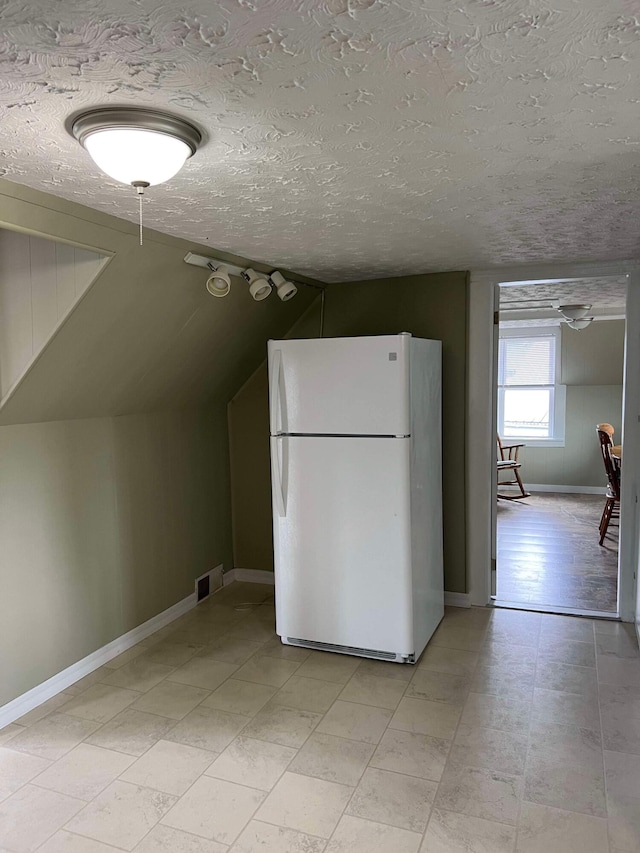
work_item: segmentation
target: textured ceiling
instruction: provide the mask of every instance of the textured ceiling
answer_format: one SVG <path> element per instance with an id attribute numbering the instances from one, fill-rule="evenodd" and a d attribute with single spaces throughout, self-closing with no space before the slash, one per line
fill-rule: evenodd
<path id="1" fill-rule="evenodd" d="M 546 307 L 552 304 L 564 304 L 589 303 L 596 308 L 604 308 L 624 312 L 626 304 L 626 292 L 627 282 L 626 277 L 605 277 L 580 279 L 551 283 L 542 282 L 518 286 L 500 287 L 500 308 L 505 309 Z"/>
<path id="2" fill-rule="evenodd" d="M 62 125 L 71 112 L 104 103 L 165 107 L 201 125 L 209 140 L 178 177 L 148 193 L 146 222 L 160 230 L 331 281 L 542 260 L 600 260 L 629 258 L 639 255 L 640 171 L 640 4 L 635 0 L 430 0 L 187 0 L 179 5 L 167 0 L 40 0 L 0 0 L 0 176 L 124 217 L 136 218 L 135 194 L 103 177 Z"/>

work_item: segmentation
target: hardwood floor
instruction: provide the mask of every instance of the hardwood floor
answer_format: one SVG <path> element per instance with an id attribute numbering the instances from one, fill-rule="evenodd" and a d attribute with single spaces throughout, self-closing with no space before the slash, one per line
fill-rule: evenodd
<path id="1" fill-rule="evenodd" d="M 598 545 L 598 525 L 604 502 L 602 496 L 537 493 L 522 501 L 498 501 L 497 560 L 497 600 L 610 612 L 616 612 L 617 586 L 618 532 L 617 521 L 612 523 L 603 546 Z"/>

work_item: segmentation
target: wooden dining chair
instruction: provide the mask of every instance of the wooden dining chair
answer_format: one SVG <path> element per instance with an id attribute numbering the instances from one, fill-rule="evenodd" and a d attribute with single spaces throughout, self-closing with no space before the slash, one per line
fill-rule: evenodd
<path id="1" fill-rule="evenodd" d="M 601 518 L 599 528 L 600 535 L 599 544 L 602 545 L 612 518 L 619 518 L 620 492 L 620 469 L 612 457 L 611 452 L 612 446 L 611 437 L 613 433 L 613 427 L 610 432 L 604 427 L 611 427 L 607 424 L 601 424 L 596 427 L 607 478 L 607 487 L 605 504 Z"/>
<path id="2" fill-rule="evenodd" d="M 614 427 L 608 423 L 597 424 L 597 429 L 601 429 L 607 433 L 611 441 L 611 454 L 615 465 L 619 467 L 619 462 L 617 461 L 621 456 L 622 450 L 622 446 L 613 444 Z"/>
<path id="3" fill-rule="evenodd" d="M 529 497 L 530 493 L 525 490 L 520 474 L 521 463 L 517 460 L 520 448 L 524 447 L 524 444 L 504 445 L 499 435 L 497 435 L 497 475 L 498 489 L 503 486 L 508 486 L 513 485 L 519 488 L 521 494 L 506 494 L 498 492 L 497 497 L 502 499 L 511 500 Z M 514 479 L 508 480 L 500 480 L 500 474 L 506 471 L 511 472 Z"/>

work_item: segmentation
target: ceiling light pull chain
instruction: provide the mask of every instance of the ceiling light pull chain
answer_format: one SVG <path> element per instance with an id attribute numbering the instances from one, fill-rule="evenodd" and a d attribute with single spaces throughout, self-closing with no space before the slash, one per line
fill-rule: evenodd
<path id="1" fill-rule="evenodd" d="M 144 189 L 149 186 L 149 182 L 139 181 L 135 181 L 131 183 L 137 190 L 139 201 L 139 245 L 143 246 L 143 201 Z"/>

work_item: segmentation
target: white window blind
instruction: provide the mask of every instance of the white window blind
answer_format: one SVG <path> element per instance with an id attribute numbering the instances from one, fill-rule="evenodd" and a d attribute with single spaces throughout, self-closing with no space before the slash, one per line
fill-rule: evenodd
<path id="1" fill-rule="evenodd" d="M 542 336 L 538 335 L 530 337 L 511 337 L 501 338 L 499 342 L 499 385 L 506 387 L 554 386 L 556 375 L 555 357 L 556 353 L 556 339 L 552 336 Z"/>
<path id="2" fill-rule="evenodd" d="M 512 327 L 500 331 L 498 358 L 498 431 L 504 438 L 521 440 L 530 445 L 564 446 L 565 389 L 558 381 L 558 372 L 561 347 L 561 331 L 559 327 L 541 328 Z"/>

